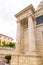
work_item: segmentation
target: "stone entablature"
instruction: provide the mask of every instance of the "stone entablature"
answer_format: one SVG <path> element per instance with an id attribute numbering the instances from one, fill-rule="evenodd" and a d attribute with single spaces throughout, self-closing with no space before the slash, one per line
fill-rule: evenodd
<path id="1" fill-rule="evenodd" d="M 19 21 L 29 16 L 34 14 L 35 10 L 33 6 L 32 7 L 32 3 L 31 5 L 27 7 L 15 15 L 17 17 L 17 21 Z M 30 15 L 30 13 L 31 13 L 31 14 Z"/>

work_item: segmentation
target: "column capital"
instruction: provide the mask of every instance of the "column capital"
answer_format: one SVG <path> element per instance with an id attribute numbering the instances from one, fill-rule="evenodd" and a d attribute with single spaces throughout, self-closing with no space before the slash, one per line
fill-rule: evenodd
<path id="1" fill-rule="evenodd" d="M 33 19 L 34 20 L 35 20 L 35 16 L 32 14 L 31 14 L 27 16 L 29 17 L 27 18 L 32 17 Z"/>
<path id="2" fill-rule="evenodd" d="M 16 23 L 20 22 L 21 21 L 16 21 Z"/>

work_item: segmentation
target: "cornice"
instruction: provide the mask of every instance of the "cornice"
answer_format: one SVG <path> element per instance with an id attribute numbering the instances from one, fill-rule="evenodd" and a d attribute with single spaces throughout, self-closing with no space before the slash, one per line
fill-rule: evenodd
<path id="1" fill-rule="evenodd" d="M 28 6 L 15 15 L 16 18 L 20 16 L 22 14 L 28 10 L 30 10 L 31 9 L 34 13 L 35 11 L 35 10 L 32 4 Z"/>
<path id="2" fill-rule="evenodd" d="M 36 13 L 40 11 L 43 10 L 43 8 L 41 8 L 37 10 L 34 12 Z"/>

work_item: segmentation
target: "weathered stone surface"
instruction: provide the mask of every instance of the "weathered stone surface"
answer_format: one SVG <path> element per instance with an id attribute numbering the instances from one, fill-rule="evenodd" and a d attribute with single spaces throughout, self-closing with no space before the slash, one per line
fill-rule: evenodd
<path id="1" fill-rule="evenodd" d="M 43 23 L 36 25 L 36 17 L 43 15 L 43 8 L 41 7 L 42 8 L 38 8 L 38 9 L 36 12 L 33 6 L 31 5 L 27 7 L 21 11 L 17 14 L 15 15 L 17 19 L 17 34 L 16 47 L 15 51 L 9 50 L 11 51 L 7 50 L 7 53 L 5 49 L 3 50 L 3 49 L 0 49 L 0 55 L 2 53 L 3 55 L 3 51 L 4 51 L 5 56 L 7 54 L 8 54 L 12 55 L 10 63 L 10 65 L 42 65 L 43 63 Z M 42 4 L 43 6 L 43 1 L 41 2 Z M 40 7 L 40 6 L 39 5 L 39 7 Z"/>
<path id="2" fill-rule="evenodd" d="M 42 63 L 42 57 L 40 56 L 36 57 L 38 56 L 36 56 L 24 55 L 16 55 L 18 56 L 13 56 L 12 58 L 11 65 L 15 65 L 13 64 L 18 65 L 41 65 Z M 15 58 L 15 59 L 14 60 L 14 58 Z"/>

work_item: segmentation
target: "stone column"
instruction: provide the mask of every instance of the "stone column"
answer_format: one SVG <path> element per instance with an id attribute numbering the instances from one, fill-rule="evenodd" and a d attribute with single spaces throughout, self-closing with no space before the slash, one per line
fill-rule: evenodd
<path id="1" fill-rule="evenodd" d="M 23 35 L 24 31 L 23 24 L 21 24 L 21 32 L 20 30 L 21 36 L 21 44 L 20 42 L 21 47 L 20 45 L 21 50 L 20 50 L 23 55 L 24 51 L 24 33 Z"/>
<path id="2" fill-rule="evenodd" d="M 35 43 L 36 45 L 35 36 L 35 32 L 34 25 L 34 21 L 32 16 L 31 14 L 28 18 L 28 29 L 29 37 L 28 35 L 29 39 L 29 43 L 28 41 L 29 45 L 29 51 L 32 52 L 36 50 L 36 46 Z"/>
<path id="3" fill-rule="evenodd" d="M 20 53 L 20 48 L 21 36 L 21 23 L 19 22 L 17 22 L 17 34 L 16 45 L 16 49 L 17 53 Z"/>

